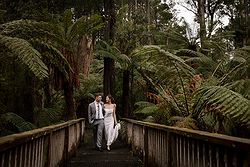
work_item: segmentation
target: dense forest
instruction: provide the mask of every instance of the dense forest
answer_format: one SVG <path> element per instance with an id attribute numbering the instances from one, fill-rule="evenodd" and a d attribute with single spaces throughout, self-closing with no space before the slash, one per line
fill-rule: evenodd
<path id="1" fill-rule="evenodd" d="M 140 0 L 77 0 L 73 1 L 69 0 L 1 0 L 0 6 L 0 136 L 21 132 L 69 120 L 87 116 L 87 106 L 94 98 L 94 94 L 102 92 L 104 97 L 110 93 L 115 97 L 118 108 L 118 116 L 131 118 L 168 125 L 250 138 L 250 1 L 248 0 L 184 0 L 180 1 Z M 193 13 L 195 26 L 179 17 L 176 9 L 177 5 Z M 225 17 L 229 24 L 224 24 Z"/>

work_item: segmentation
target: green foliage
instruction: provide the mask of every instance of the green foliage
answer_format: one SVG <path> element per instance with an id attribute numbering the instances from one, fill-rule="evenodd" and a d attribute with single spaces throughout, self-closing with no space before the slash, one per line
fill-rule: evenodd
<path id="1" fill-rule="evenodd" d="M 30 43 L 22 39 L 18 38 L 10 37 L 2 35 L 0 35 L 0 45 L 5 47 L 12 53 L 16 56 L 18 61 L 26 65 L 31 72 L 37 77 L 41 79 L 48 77 L 48 73 L 47 71 L 48 69 L 41 59 L 41 56 L 39 52 L 32 47 Z"/>
<path id="2" fill-rule="evenodd" d="M 16 114 L 14 113 L 12 113 L 8 112 L 10 113 L 5 113 L 0 115 L 1 127 L 0 125 L 1 131 L 1 136 L 12 133 L 16 133 L 26 131 L 31 130 L 36 128 L 36 126 L 31 123 L 26 121 L 22 118 Z"/>
<path id="3" fill-rule="evenodd" d="M 64 122 L 64 117 L 65 113 L 64 109 L 65 105 L 63 93 L 60 91 L 53 91 L 52 95 L 51 96 L 51 105 L 45 108 L 37 108 L 35 109 L 36 125 L 39 127 L 50 126 L 48 125 Z"/>
<path id="4" fill-rule="evenodd" d="M 94 99 L 95 98 L 95 94 L 94 93 L 103 91 L 102 90 L 102 78 L 101 74 L 97 73 L 92 73 L 94 74 L 90 74 L 88 78 L 84 79 L 84 78 L 81 74 L 80 77 L 80 85 L 79 89 L 75 92 L 75 97 L 77 101 L 80 101 L 81 99 L 88 98 Z"/>
<path id="5" fill-rule="evenodd" d="M 216 86 L 212 86 L 208 87 L 201 87 L 196 93 L 194 99 L 194 106 L 193 115 L 195 118 L 200 117 L 205 114 L 211 112 L 218 112 L 222 115 L 234 121 L 238 124 L 246 125 L 246 126 L 250 127 L 250 104 L 249 100 L 248 100 L 241 95 L 228 89 L 224 87 Z"/>
<path id="6" fill-rule="evenodd" d="M 134 113 L 136 117 L 142 119 L 147 117 L 148 116 L 153 115 L 153 114 L 158 108 L 155 104 L 143 101 L 139 102 L 136 102 L 135 105 L 136 108 L 133 113 Z"/>
<path id="7" fill-rule="evenodd" d="M 250 100 L 250 79 L 243 79 L 239 80 L 225 84 L 227 85 L 224 86 L 231 90 L 240 94 L 245 98 L 249 100 Z"/>
<path id="8" fill-rule="evenodd" d="M 111 46 L 106 42 L 102 40 L 100 40 L 97 45 L 96 47 L 95 54 L 97 56 L 99 56 L 103 58 L 109 58 L 113 59 L 118 63 L 120 64 L 123 69 L 127 69 L 129 64 L 131 63 L 131 62 L 130 58 L 126 55 L 121 53 L 119 49 L 114 46 Z"/>

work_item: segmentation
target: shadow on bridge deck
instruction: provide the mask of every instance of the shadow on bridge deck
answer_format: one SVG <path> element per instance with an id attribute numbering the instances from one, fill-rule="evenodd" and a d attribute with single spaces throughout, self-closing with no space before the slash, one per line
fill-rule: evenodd
<path id="1" fill-rule="evenodd" d="M 92 130 L 88 128 L 85 130 L 84 141 L 76 151 L 76 155 L 69 160 L 68 167 L 82 167 L 80 166 L 89 167 L 142 167 L 142 163 L 140 159 L 137 157 L 133 156 L 128 146 L 127 146 L 120 141 L 118 140 L 114 143 L 112 144 L 111 151 L 107 151 L 106 148 L 105 140 L 103 140 L 103 148 L 104 148 L 103 152 L 96 151 L 94 148 Z"/>

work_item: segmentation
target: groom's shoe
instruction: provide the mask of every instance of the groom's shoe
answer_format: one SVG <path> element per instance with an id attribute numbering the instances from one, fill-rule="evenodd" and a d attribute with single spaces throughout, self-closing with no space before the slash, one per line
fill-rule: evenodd
<path id="1" fill-rule="evenodd" d="M 103 149 L 100 147 L 96 147 L 97 152 L 98 151 L 103 152 Z"/>

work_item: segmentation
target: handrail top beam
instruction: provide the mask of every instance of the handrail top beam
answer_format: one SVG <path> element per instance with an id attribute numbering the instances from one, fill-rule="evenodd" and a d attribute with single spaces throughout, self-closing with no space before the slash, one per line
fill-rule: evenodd
<path id="1" fill-rule="evenodd" d="M 140 121 L 126 118 L 124 118 L 120 119 L 130 123 L 156 129 L 165 131 L 179 135 L 189 137 L 191 137 L 205 141 L 216 143 L 233 147 L 239 147 L 245 149 L 250 149 L 250 139 L 237 137 L 230 136 L 216 133 L 212 133 L 198 130 L 195 130 L 184 128 L 175 127 L 169 126 L 153 123 Z"/>

